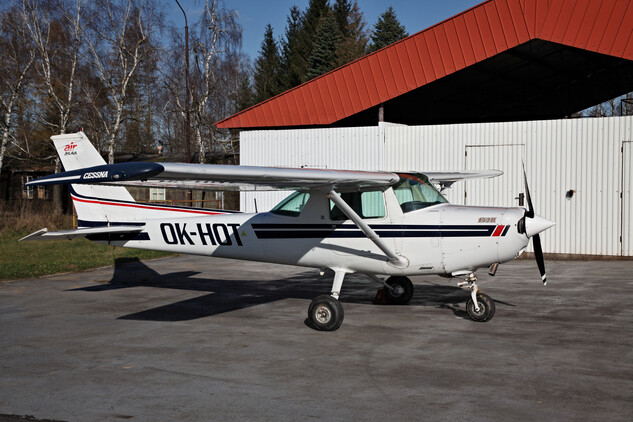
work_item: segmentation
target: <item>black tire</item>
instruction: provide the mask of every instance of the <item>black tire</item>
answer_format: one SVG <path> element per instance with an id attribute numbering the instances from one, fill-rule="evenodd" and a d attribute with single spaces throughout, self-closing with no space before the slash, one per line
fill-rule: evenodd
<path id="1" fill-rule="evenodd" d="M 339 301 L 333 297 L 328 295 L 322 295 L 314 299 L 311 303 L 308 310 L 308 318 L 313 328 L 320 331 L 334 331 L 338 329 L 342 323 L 344 318 L 343 308 Z"/>
<path id="2" fill-rule="evenodd" d="M 469 299 L 466 306 L 467 312 L 469 316 L 473 321 L 480 322 L 486 322 L 490 320 L 494 316 L 495 312 L 495 305 L 493 300 L 487 295 L 482 293 L 478 293 L 477 298 L 478 303 L 480 310 L 477 312 L 473 303 L 472 298 Z"/>
<path id="3" fill-rule="evenodd" d="M 387 279 L 386 283 L 394 289 L 384 288 L 385 296 L 388 304 L 397 305 L 407 305 L 413 296 L 414 290 L 412 282 L 408 277 L 400 276 L 393 276 Z"/>

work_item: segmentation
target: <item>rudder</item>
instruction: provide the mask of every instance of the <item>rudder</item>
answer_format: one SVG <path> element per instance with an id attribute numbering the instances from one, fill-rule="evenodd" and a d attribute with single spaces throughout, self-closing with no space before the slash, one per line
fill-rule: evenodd
<path id="1" fill-rule="evenodd" d="M 126 203 L 134 203 L 135 201 L 125 187 L 81 184 L 71 184 L 71 195 L 77 214 L 79 227 L 91 227 L 126 222 L 130 220 L 120 208 L 108 204 L 108 200 L 117 201 L 122 201 Z M 51 137 L 65 171 L 68 171 L 107 164 L 83 132 L 69 134 L 57 135 Z"/>

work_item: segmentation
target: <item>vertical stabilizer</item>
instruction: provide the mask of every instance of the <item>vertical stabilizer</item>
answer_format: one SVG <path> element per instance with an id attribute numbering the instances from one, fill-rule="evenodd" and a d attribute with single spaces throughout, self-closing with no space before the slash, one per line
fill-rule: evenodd
<path id="1" fill-rule="evenodd" d="M 125 187 L 78 184 L 72 184 L 72 198 L 78 218 L 78 226 L 83 227 L 106 225 L 112 223 L 129 221 L 121 208 L 108 205 L 108 200 L 116 201 L 135 202 L 133 198 Z M 51 137 L 64 168 L 67 171 L 107 164 L 83 132 L 69 134 L 57 135 Z"/>

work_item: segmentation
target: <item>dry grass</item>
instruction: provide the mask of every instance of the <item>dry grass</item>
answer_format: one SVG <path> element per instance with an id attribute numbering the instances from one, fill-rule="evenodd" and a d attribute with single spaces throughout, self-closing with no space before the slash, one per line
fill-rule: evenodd
<path id="1" fill-rule="evenodd" d="M 113 265 L 116 259 L 122 257 L 129 258 L 148 259 L 171 255 L 167 253 L 161 252 L 114 247 L 96 243 L 85 239 L 37 241 L 33 242 L 18 242 L 18 240 L 28 234 L 45 227 L 51 230 L 61 230 L 73 228 L 73 219 L 71 215 L 64 215 L 58 212 L 54 212 L 48 203 L 44 209 L 41 204 L 39 208 L 31 202 L 11 207 L 0 207 L 0 280 L 11 280 L 23 278 L 31 278 L 63 272 L 76 271 L 81 271 L 102 266 Z"/>
<path id="2" fill-rule="evenodd" d="M 30 201 L 25 201 L 10 205 L 0 204 L 0 234 L 13 233 L 20 233 L 37 230 L 46 227 L 50 230 L 60 230 L 73 228 L 73 219 L 72 215 L 65 215 L 58 211 L 53 210 L 52 204 L 48 202 Z"/>

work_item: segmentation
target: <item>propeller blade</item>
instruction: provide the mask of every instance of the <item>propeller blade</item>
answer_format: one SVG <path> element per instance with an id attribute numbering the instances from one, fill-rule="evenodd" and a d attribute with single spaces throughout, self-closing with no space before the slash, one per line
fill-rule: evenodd
<path id="1" fill-rule="evenodd" d="M 535 216 L 534 209 L 528 185 L 527 176 L 524 162 L 523 164 L 524 181 L 528 208 L 525 214 L 526 218 L 530 218 L 530 222 L 526 221 L 526 227 L 530 225 L 532 230 L 529 231 L 525 230 L 527 235 L 532 237 L 535 257 L 540 274 L 544 285 L 547 285 L 547 277 L 545 269 L 544 259 L 542 249 L 539 233 L 544 230 L 552 226 L 554 223 L 539 216 Z"/>
<path id="2" fill-rule="evenodd" d="M 544 285 L 547 285 L 547 279 L 543 255 L 540 239 L 540 236 L 537 234 L 532 237 L 535 257 L 540 274 Z"/>
<path id="3" fill-rule="evenodd" d="M 528 205 L 528 210 L 526 214 L 527 218 L 533 218 L 535 214 L 528 185 L 527 177 L 525 167 L 523 163 L 524 181 L 526 193 L 526 197 Z"/>

